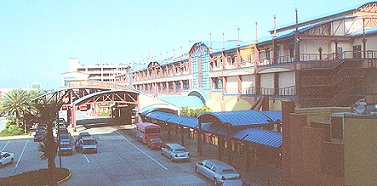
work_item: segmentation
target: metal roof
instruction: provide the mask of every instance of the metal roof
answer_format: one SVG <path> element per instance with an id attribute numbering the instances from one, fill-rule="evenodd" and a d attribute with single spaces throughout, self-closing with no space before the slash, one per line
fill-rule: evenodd
<path id="1" fill-rule="evenodd" d="M 198 128 L 198 122 L 197 118 L 186 116 L 182 116 L 175 114 L 164 112 L 155 111 L 146 115 L 147 117 L 163 121 L 165 121 L 179 125 L 180 125 L 191 128 Z"/>
<path id="2" fill-rule="evenodd" d="M 273 131 L 259 129 L 253 128 L 249 128 L 240 131 L 236 133 L 233 137 L 238 139 L 255 143 L 267 146 L 274 148 L 279 148 L 282 144 L 282 133 Z"/>
<path id="3" fill-rule="evenodd" d="M 282 121 L 282 111 L 275 110 L 272 110 L 268 111 L 260 111 L 268 117 L 274 122 L 276 122 L 278 120 Z"/>
<path id="4" fill-rule="evenodd" d="M 236 111 L 216 112 L 206 112 L 202 114 L 197 118 L 201 119 L 204 122 L 210 122 L 214 118 L 213 117 L 217 118 L 222 124 L 229 123 L 234 127 L 243 126 L 257 125 L 261 125 L 268 124 L 270 119 L 267 115 L 262 113 L 261 111 L 251 110 L 244 110 L 240 111 Z"/>
<path id="5" fill-rule="evenodd" d="M 227 41 L 223 41 L 225 42 L 219 41 L 211 41 L 213 42 L 207 41 L 203 41 L 195 43 L 193 46 L 201 43 L 205 45 L 209 48 L 212 46 L 211 54 L 212 53 L 218 53 L 223 51 L 223 47 L 224 49 L 224 51 L 235 49 L 236 49 L 239 47 L 244 47 L 253 44 L 253 42 L 251 41 L 241 41 L 239 42 L 240 46 L 236 46 L 238 45 L 238 41 L 236 40 L 229 40 Z"/>
<path id="6" fill-rule="evenodd" d="M 365 28 L 364 32 L 365 31 L 365 35 L 368 35 L 377 33 L 377 28 L 376 27 L 372 28 Z M 358 36 L 362 36 L 364 33 L 362 30 L 357 32 L 356 32 L 351 36 L 356 36 L 354 37 Z"/>
<path id="7" fill-rule="evenodd" d="M 202 123 L 202 130 L 203 130 L 210 133 L 220 135 L 225 136 L 227 135 L 227 131 L 226 128 L 220 126 L 212 123 Z"/>
<path id="8" fill-rule="evenodd" d="M 163 107 L 160 105 L 156 105 L 152 106 L 149 106 L 145 107 L 139 111 L 138 112 L 139 114 L 146 115 L 152 112 L 164 110 L 171 110 L 172 112 L 176 112 L 176 111 L 169 108 Z"/>
<path id="9" fill-rule="evenodd" d="M 205 106 L 202 100 L 199 98 L 195 96 L 173 96 L 169 97 L 159 97 L 159 99 L 180 108 L 186 107 L 190 108 L 191 107 L 201 107 Z"/>
<path id="10" fill-rule="evenodd" d="M 71 105 L 72 106 L 78 104 L 79 104 L 84 101 L 91 98 L 96 96 L 103 95 L 111 93 L 131 93 L 140 94 L 136 91 L 130 90 L 105 90 L 107 91 L 94 92 L 96 93 L 89 94 L 78 99 L 74 101 Z"/>

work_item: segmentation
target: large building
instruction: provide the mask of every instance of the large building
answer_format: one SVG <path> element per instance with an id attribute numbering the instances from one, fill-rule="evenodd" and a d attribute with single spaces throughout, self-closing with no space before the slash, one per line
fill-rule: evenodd
<path id="1" fill-rule="evenodd" d="M 180 95 L 187 95 L 194 90 L 199 90 L 207 95 L 214 111 L 237 110 L 249 109 L 253 107 L 266 95 L 270 98 L 270 109 L 280 108 L 280 103 L 275 100 L 293 100 L 301 107 L 314 106 L 350 106 L 358 99 L 362 97 L 373 98 L 377 92 L 377 85 L 375 81 L 377 74 L 377 21 L 376 2 L 371 2 L 350 10 L 303 22 L 298 22 L 296 17 L 296 24 L 280 28 L 274 28 L 270 33 L 272 37 L 265 39 L 260 39 L 257 35 L 255 41 L 246 42 L 238 40 L 224 41 L 196 42 L 186 54 L 150 62 L 145 69 L 126 73 L 116 76 L 116 82 L 122 84 L 131 84 L 136 89 L 155 96 Z"/>
<path id="2" fill-rule="evenodd" d="M 70 68 L 70 72 L 78 72 L 88 74 L 88 80 L 102 81 L 109 82 L 114 82 L 114 77 L 126 71 L 130 68 L 129 65 L 125 64 L 93 64 L 95 65 L 81 64 L 78 58 L 72 58 L 70 59 L 69 60 Z"/>

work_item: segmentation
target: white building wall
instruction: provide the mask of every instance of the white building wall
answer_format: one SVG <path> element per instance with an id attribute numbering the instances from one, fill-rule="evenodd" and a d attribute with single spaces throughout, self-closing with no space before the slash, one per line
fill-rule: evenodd
<path id="1" fill-rule="evenodd" d="M 268 73 L 266 74 L 261 74 L 261 93 L 265 95 L 273 95 L 274 91 L 273 93 L 274 83 L 274 73 Z"/>
<path id="2" fill-rule="evenodd" d="M 332 53 L 331 46 L 331 42 L 327 41 L 319 40 L 300 40 L 300 53 L 303 54 L 319 54 L 318 50 L 320 46 L 322 49 L 322 54 L 324 55 Z"/>
<path id="3" fill-rule="evenodd" d="M 233 94 L 237 94 L 238 92 L 238 82 L 237 78 L 238 80 L 237 76 L 229 76 L 231 77 L 227 77 L 226 88 L 227 93 Z"/>
<path id="4" fill-rule="evenodd" d="M 255 92 L 255 75 L 248 75 L 246 76 L 242 76 L 241 78 L 242 94 L 254 94 Z"/>
<path id="5" fill-rule="evenodd" d="M 373 35 L 373 36 L 366 37 L 367 41 L 366 46 L 367 50 L 370 50 L 377 51 L 377 35 Z M 352 45 L 352 46 L 361 45 L 361 47 L 363 47 L 363 43 L 362 41 L 363 37 L 358 37 L 357 39 L 356 37 Z"/>

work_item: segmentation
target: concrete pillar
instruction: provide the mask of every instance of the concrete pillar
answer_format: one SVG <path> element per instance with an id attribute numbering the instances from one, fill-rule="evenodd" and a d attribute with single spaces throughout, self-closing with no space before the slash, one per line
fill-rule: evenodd
<path id="1" fill-rule="evenodd" d="M 277 95 L 279 95 L 279 87 L 280 89 L 279 84 L 279 74 L 280 73 L 276 72 L 274 74 L 274 93 L 275 97 Z"/>

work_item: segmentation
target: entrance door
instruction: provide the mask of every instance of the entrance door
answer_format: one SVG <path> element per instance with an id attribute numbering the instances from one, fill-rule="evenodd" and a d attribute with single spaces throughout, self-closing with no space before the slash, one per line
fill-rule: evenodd
<path id="1" fill-rule="evenodd" d="M 353 58 L 361 58 L 361 45 L 355 45 L 357 46 L 353 46 Z"/>

